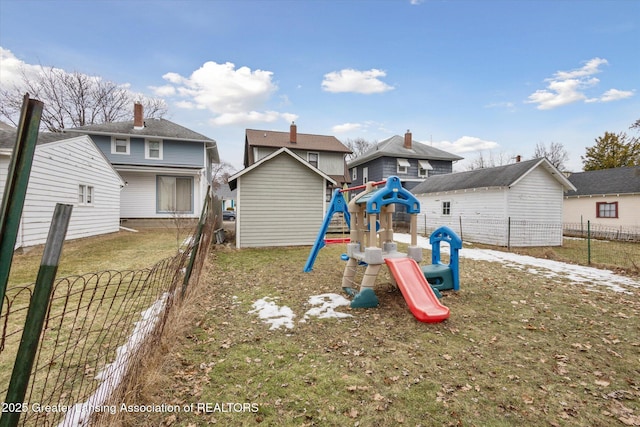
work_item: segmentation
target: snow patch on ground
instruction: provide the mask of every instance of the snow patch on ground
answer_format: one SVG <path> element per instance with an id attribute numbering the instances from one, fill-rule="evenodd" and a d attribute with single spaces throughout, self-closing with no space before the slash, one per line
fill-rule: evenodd
<path id="1" fill-rule="evenodd" d="M 253 309 L 248 312 L 250 314 L 255 314 L 266 323 L 271 325 L 269 329 L 271 330 L 278 329 L 283 326 L 289 329 L 293 329 L 293 319 L 295 315 L 289 306 L 279 306 L 275 303 L 275 299 L 270 297 L 265 297 L 256 301 L 252 305 Z"/>
<path id="2" fill-rule="evenodd" d="M 474 249 L 465 247 L 460 252 L 460 257 L 477 260 L 501 263 L 505 267 L 513 268 L 539 275 L 544 278 L 551 279 L 567 279 L 573 283 L 587 286 L 591 288 L 605 287 L 618 292 L 628 293 L 630 288 L 640 288 L 640 282 L 631 278 L 619 275 L 609 270 L 571 264 L 523 255 L 487 249 Z M 394 234 L 394 240 L 403 243 L 411 243 L 411 236 L 407 234 Z M 424 237 L 418 237 L 418 246 L 431 250 L 429 239 Z M 449 245 L 443 244 L 440 249 L 444 253 L 448 253 Z"/>
<path id="3" fill-rule="evenodd" d="M 294 325 L 293 320 L 296 316 L 292 309 L 286 306 L 277 306 L 275 298 L 266 297 L 255 301 L 252 306 L 254 308 L 247 313 L 251 314 L 255 314 L 266 323 L 271 325 L 269 329 L 272 330 L 282 327 L 292 329 Z M 336 308 L 343 306 L 349 306 L 350 301 L 339 294 L 326 293 L 326 294 L 311 296 L 308 301 L 308 304 L 315 307 L 308 310 L 300 322 L 304 323 L 311 317 L 315 317 L 323 319 L 328 318 L 339 318 L 352 317 L 351 314 L 335 311 Z"/>
<path id="4" fill-rule="evenodd" d="M 306 312 L 302 321 L 303 322 L 310 317 L 317 317 L 322 319 L 327 318 L 337 318 L 354 317 L 350 314 L 335 311 L 335 308 L 342 306 L 350 306 L 351 301 L 340 295 L 331 293 L 327 293 L 310 297 L 308 303 L 310 305 L 320 307 L 314 307 Z"/>

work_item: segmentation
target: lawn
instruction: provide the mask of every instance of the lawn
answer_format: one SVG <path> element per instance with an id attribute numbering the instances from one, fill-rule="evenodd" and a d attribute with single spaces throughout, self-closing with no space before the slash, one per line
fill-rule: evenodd
<path id="1" fill-rule="evenodd" d="M 150 267 L 162 259 L 174 255 L 182 241 L 191 230 L 180 230 L 168 228 L 144 229 L 137 233 L 124 231 L 83 239 L 65 241 L 59 265 L 57 277 L 63 277 L 107 270 L 120 270 L 120 271 Z M 8 286 L 29 284 L 35 282 L 43 253 L 44 245 L 40 245 L 14 254 Z"/>
<path id="2" fill-rule="evenodd" d="M 461 291 L 445 294 L 442 302 L 452 310 L 450 319 L 433 325 L 415 321 L 400 292 L 393 288 L 386 268 L 377 279 L 376 292 L 380 300 L 379 308 L 354 310 L 342 306 L 335 310 L 352 316 L 343 318 L 305 318 L 311 296 L 328 293 L 339 294 L 344 264 L 339 257 L 345 245 L 330 245 L 321 251 L 311 273 L 301 272 L 310 248 L 247 249 L 242 251 L 218 246 L 211 254 L 205 274 L 179 318 L 171 322 L 162 347 L 126 399 L 129 405 L 178 405 L 179 411 L 119 412 L 121 426 L 271 425 L 446 426 L 500 426 L 525 425 L 576 426 L 640 425 L 640 289 L 632 288 L 626 293 L 572 283 L 570 277 L 546 278 L 531 269 L 513 269 L 498 263 L 461 258 Z M 284 311 L 287 306 L 295 315 L 291 328 L 272 329 L 253 312 L 256 301 L 267 296 Z"/>

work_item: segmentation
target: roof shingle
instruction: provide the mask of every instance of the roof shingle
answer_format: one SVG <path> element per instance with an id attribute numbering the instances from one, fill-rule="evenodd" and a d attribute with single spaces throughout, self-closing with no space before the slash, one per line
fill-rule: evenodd
<path id="1" fill-rule="evenodd" d="M 396 135 L 380 142 L 363 154 L 349 163 L 349 168 L 362 164 L 380 157 L 408 158 L 412 158 L 432 160 L 444 160 L 453 161 L 462 160 L 463 157 L 442 150 L 416 141 L 412 141 L 412 145 L 410 149 L 404 147 L 404 137 Z"/>
<path id="2" fill-rule="evenodd" d="M 633 166 L 575 173 L 570 175 L 569 179 L 577 189 L 576 191 L 568 191 L 567 196 L 595 195 L 640 193 L 640 166 Z"/>

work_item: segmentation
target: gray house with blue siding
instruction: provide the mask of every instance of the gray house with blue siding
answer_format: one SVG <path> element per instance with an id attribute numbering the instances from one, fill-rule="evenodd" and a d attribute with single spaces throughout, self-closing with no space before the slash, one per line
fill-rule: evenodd
<path id="1" fill-rule="evenodd" d="M 371 181 L 382 181 L 393 175 L 397 176 L 401 179 L 403 187 L 410 190 L 430 176 L 452 173 L 454 162 L 464 158 L 413 140 L 411 132 L 407 131 L 403 137 L 397 135 L 380 142 L 360 156 L 348 163 L 348 167 L 352 185 L 361 185 Z"/>
<path id="2" fill-rule="evenodd" d="M 220 161 L 216 141 L 165 119 L 144 119 L 142 104 L 134 104 L 134 121 L 90 125 L 66 130 L 64 132 L 89 135 L 96 145 L 102 152 L 120 175 L 125 184 L 121 192 L 120 211 L 120 219 L 143 219 L 183 217 L 194 218 L 199 216 L 207 187 L 212 181 L 212 164 Z"/>

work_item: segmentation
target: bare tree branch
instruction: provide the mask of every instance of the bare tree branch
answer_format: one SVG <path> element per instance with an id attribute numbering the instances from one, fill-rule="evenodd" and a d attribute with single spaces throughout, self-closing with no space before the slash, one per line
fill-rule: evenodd
<path id="1" fill-rule="evenodd" d="M 12 88 L 0 90 L 0 118 L 16 125 L 18 121 L 23 97 L 26 91 L 32 97 L 45 102 L 41 120 L 41 128 L 54 132 L 59 132 L 65 129 L 94 124 L 132 120 L 132 106 L 137 100 L 145 106 L 145 116 L 149 118 L 162 118 L 167 112 L 167 105 L 162 99 L 152 98 L 130 91 L 126 86 L 75 71 L 70 73 L 58 68 L 41 66 L 36 74 L 28 73 L 24 66 L 21 70 L 21 82 Z"/>

